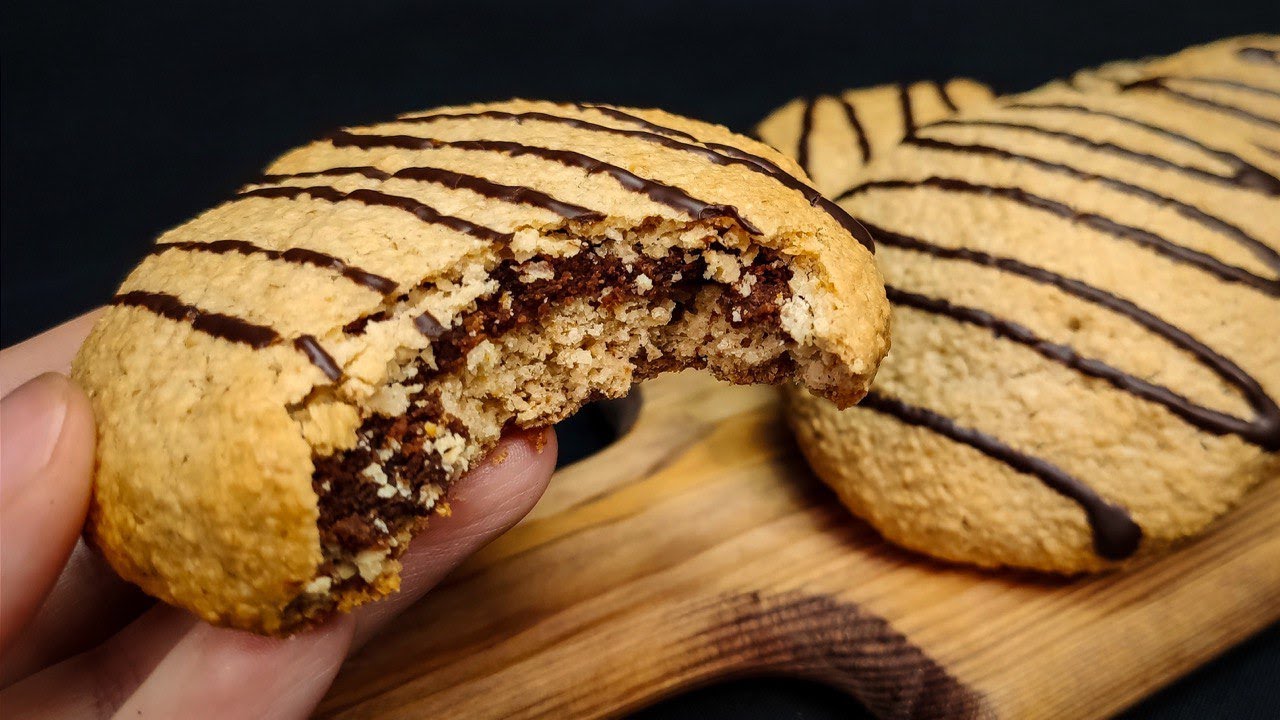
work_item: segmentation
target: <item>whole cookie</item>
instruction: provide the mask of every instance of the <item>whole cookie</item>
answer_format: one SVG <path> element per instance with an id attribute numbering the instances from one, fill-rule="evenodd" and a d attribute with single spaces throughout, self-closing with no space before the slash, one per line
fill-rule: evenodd
<path id="1" fill-rule="evenodd" d="M 1280 174 L 1280 37 L 1258 36 L 1227 40 L 1152 61 L 1115 64 L 950 118 L 916 125 L 900 146 L 828 185 L 845 186 L 836 199 L 875 234 L 894 315 L 894 346 L 869 397 L 846 413 L 802 390 L 790 393 L 790 419 L 809 462 L 851 509 L 896 543 L 948 560 L 1067 573 L 1100 570 L 1156 553 L 1202 531 L 1258 482 L 1280 476 Z M 849 154 L 845 144 L 818 145 L 810 138 L 811 164 L 822 154 Z M 902 115 L 912 117 L 915 96 L 901 95 Z"/>
<path id="2" fill-rule="evenodd" d="M 654 110 L 515 101 L 412 113 L 382 124 L 344 130 L 284 155 L 232 199 L 161 236 L 152 253 L 131 273 L 75 361 L 74 374 L 93 401 L 101 433 L 89 534 L 116 570 L 148 592 L 219 624 L 282 634 L 397 589 L 398 557 L 432 512 L 442 509 L 450 483 L 493 447 L 505 426 L 549 426 L 593 398 L 622 396 L 636 380 L 667 370 L 702 366 L 735 383 L 794 380 L 844 406 L 861 398 L 887 349 L 888 306 L 865 231 L 811 188 L 795 164 L 767 147 L 723 129 Z"/>
<path id="3" fill-rule="evenodd" d="M 925 81 L 888 85 L 793 100 L 780 108 L 757 125 L 756 134 L 761 140 L 793 156 L 822 192 L 833 197 L 849 187 L 851 181 L 865 164 L 893 148 L 916 127 L 990 102 L 994 94 L 986 86 L 969 79 L 953 79 L 945 82 Z"/>

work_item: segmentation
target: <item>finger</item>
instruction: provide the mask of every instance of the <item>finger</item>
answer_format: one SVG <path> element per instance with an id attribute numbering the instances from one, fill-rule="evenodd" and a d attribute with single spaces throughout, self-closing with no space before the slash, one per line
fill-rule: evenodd
<path id="1" fill-rule="evenodd" d="M 267 638 L 247 632 L 218 628 L 202 623 L 195 623 L 116 713 L 121 717 L 190 717 L 194 713 L 206 717 L 281 718 L 307 718 L 324 695 L 345 658 L 350 646 L 354 621 L 348 616 L 339 616 L 317 628 L 286 639 Z"/>
<path id="2" fill-rule="evenodd" d="M 320 627 L 287 639 L 275 639 L 207 625 L 182 611 L 159 604 L 105 644 L 33 676 L 0 693 L 0 703 L 11 716 L 23 718 L 207 717 L 301 718 L 309 715 L 326 691 L 349 648 L 354 623 L 349 616 L 341 616 Z"/>
<path id="3" fill-rule="evenodd" d="M 28 340 L 0 351 L 0 395 L 6 395 L 22 384 L 46 372 L 69 374 L 71 361 L 103 309 L 97 309 L 66 322 Z"/>
<path id="4" fill-rule="evenodd" d="M 359 647 L 393 618 L 424 595 L 465 559 L 515 524 L 532 509 L 545 490 L 555 467 L 557 448 L 554 431 L 549 429 L 526 431 L 506 437 L 484 462 L 458 481 L 450 493 L 450 515 L 432 518 L 426 530 L 416 537 L 401 560 L 403 565 L 401 591 L 385 600 L 365 607 L 357 612 L 355 646 Z"/>
<path id="5" fill-rule="evenodd" d="M 62 660 L 97 644 L 134 619 L 151 604 L 140 591 L 114 574 L 97 555 L 80 542 L 49 595 L 26 627 L 9 639 L 0 658 L 0 688 L 36 670 Z M 46 372 L 68 373 L 71 360 L 103 309 L 97 309 L 60 325 L 35 337 L 0 352 L 0 392 L 6 393 L 34 377 Z"/>
<path id="6" fill-rule="evenodd" d="M 76 545 L 54 587 L 29 623 L 18 633 L 0 660 L 0 689 L 26 676 L 100 644 L 134 620 L 156 602 L 135 586 L 120 579 L 101 556 L 81 539 Z"/>
<path id="7" fill-rule="evenodd" d="M 31 380 L 0 401 L 0 588 L 0 655 L 6 651 L 18 630 L 25 626 L 53 586 L 78 539 L 88 507 L 94 451 L 94 427 L 87 397 L 65 377 L 50 373 Z"/>

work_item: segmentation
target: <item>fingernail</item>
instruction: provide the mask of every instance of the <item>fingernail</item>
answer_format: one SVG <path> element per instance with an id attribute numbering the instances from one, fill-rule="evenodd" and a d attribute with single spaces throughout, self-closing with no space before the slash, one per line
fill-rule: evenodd
<path id="1" fill-rule="evenodd" d="M 51 460 L 61 434 L 67 411 L 69 381 L 61 375 L 48 373 L 30 380 L 0 400 L 0 492 L 6 500 L 38 476 Z"/>

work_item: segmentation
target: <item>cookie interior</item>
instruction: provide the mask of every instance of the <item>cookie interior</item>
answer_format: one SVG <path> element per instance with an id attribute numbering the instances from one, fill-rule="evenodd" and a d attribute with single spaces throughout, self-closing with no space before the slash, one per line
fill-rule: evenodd
<path id="1" fill-rule="evenodd" d="M 733 383 L 778 382 L 796 372 L 799 348 L 787 330 L 806 314 L 792 287 L 804 283 L 805 263 L 756 243 L 752 235 L 734 223 L 721 219 L 697 222 L 651 221 L 639 227 L 621 228 L 602 223 L 568 223 L 552 230 L 540 229 L 536 241 L 498 249 L 480 263 L 484 272 L 462 269 L 455 280 L 434 282 L 388 301 L 386 308 L 349 324 L 347 333 L 367 333 L 403 317 L 404 308 L 432 305 L 430 294 L 471 293 L 475 299 L 449 319 L 427 312 L 414 319 L 417 329 L 432 340 L 426 351 L 403 351 L 389 374 L 390 381 L 359 406 L 361 420 L 354 445 L 314 457 L 313 487 L 318 497 L 323 562 L 289 609 L 295 621 L 317 618 L 393 590 L 398 582 L 398 558 L 431 513 L 441 511 L 450 483 L 493 446 L 506 425 L 545 426 L 563 419 L 591 400 L 625 395 L 633 383 L 666 370 L 704 367 Z M 293 411 L 301 421 L 333 399 L 322 389 Z M 821 360 L 809 356 L 809 364 L 821 372 Z"/>

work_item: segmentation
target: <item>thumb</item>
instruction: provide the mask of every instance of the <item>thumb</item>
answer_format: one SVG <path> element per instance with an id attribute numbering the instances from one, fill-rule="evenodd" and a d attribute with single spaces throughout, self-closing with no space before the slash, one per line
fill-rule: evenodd
<path id="1" fill-rule="evenodd" d="M 89 403 L 83 392 L 63 376 L 48 372 L 24 384 L 0 401 L 0 589 L 0 653 L 4 652 L 33 615 L 57 579 L 81 532 L 88 506 L 94 453 L 94 426 Z"/>

